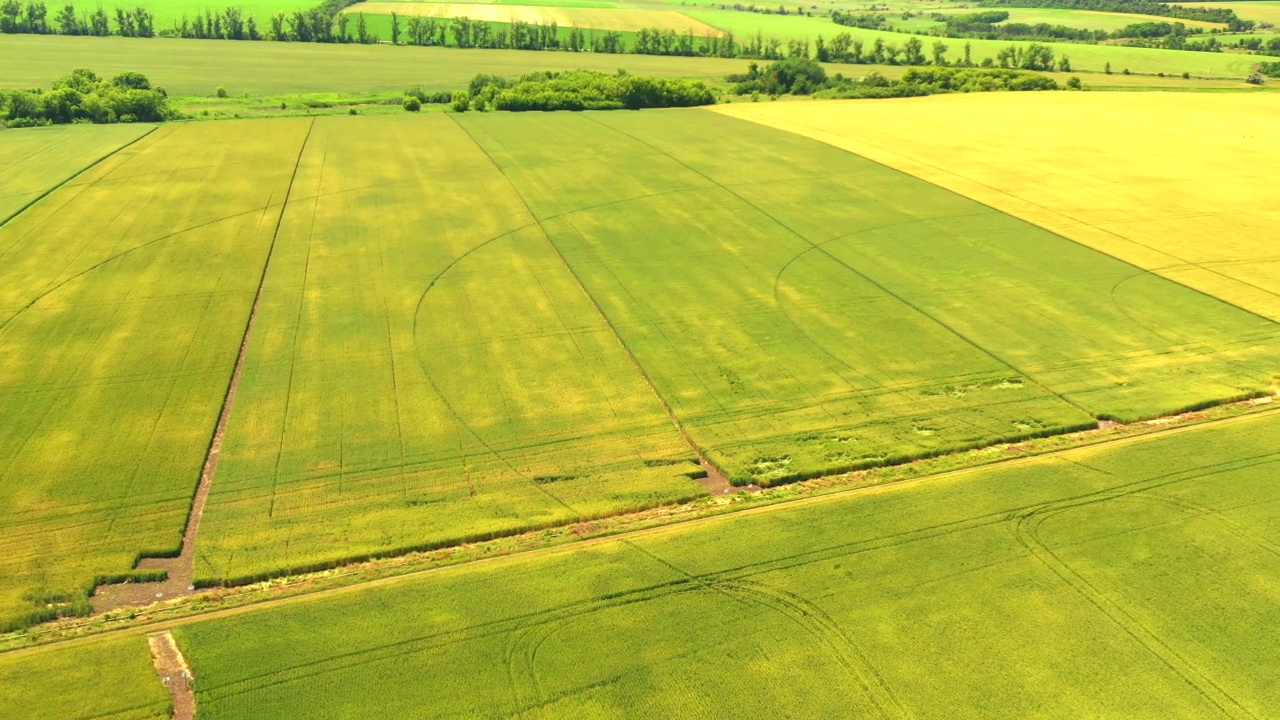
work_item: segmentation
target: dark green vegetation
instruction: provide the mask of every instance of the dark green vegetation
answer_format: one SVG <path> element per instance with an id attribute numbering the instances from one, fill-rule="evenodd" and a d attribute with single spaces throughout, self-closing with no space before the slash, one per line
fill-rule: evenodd
<path id="1" fill-rule="evenodd" d="M 874 72 L 859 80 L 847 78 L 838 74 L 829 78 L 820 63 L 802 58 L 790 58 L 770 64 L 762 70 L 752 62 L 746 74 L 727 77 L 734 84 L 733 93 L 740 95 L 762 93 L 775 96 L 784 94 L 805 95 L 826 98 L 874 98 L 907 97 L 953 92 L 1033 91 L 1058 89 L 1057 82 L 1051 78 L 1029 71 L 1006 69 L 935 67 L 929 68 L 911 68 L 898 79 L 888 79 Z M 1075 80 L 1069 87 L 1079 87 L 1079 79 Z"/>
<path id="2" fill-rule="evenodd" d="M 49 91 L 33 90 L 0 91 L 0 124 L 11 128 L 83 122 L 102 124 L 145 122 L 157 122 L 176 117 L 167 104 L 167 93 L 161 88 L 153 88 L 145 76 L 135 72 L 120 73 L 109 81 L 86 69 L 78 69 L 54 82 Z"/>
<path id="3" fill-rule="evenodd" d="M 602 110 L 686 107 L 715 104 L 715 95 L 702 82 L 634 76 L 621 72 L 613 75 L 589 71 L 569 71 L 561 73 L 544 72 L 525 75 L 515 80 L 483 75 L 474 78 L 467 89 L 452 99 L 455 110 L 545 111 L 564 110 Z"/>
<path id="4" fill-rule="evenodd" d="M 863 717 L 1269 717 L 1280 707 L 1280 692 L 1270 671 L 1280 663 L 1280 564 L 1275 537 L 1280 530 L 1278 420 L 1275 412 L 1222 425 L 796 505 L 782 506 L 591 545 L 446 570 L 391 586 L 185 626 L 174 631 L 194 669 L 200 718 L 313 717 L 365 717 L 373 706 L 379 718 L 492 717 Z"/>

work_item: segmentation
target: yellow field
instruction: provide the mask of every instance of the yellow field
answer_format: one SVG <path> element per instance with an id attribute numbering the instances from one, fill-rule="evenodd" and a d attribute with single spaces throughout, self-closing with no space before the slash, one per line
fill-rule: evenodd
<path id="1" fill-rule="evenodd" d="M 1134 264 L 1267 317 L 1280 321 L 1280 176 L 1280 145 L 1273 141 L 1280 114 L 1280 94 L 1087 93 L 1001 93 L 937 96 L 899 100 L 751 103 L 718 106 L 716 111 L 812 137 L 915 175 Z"/>
<path id="2" fill-rule="evenodd" d="M 1203 3 L 1189 3 L 1184 6 L 1189 7 L 1226 8 L 1234 10 L 1238 16 L 1243 19 L 1261 22 L 1269 22 L 1280 26 L 1280 2 L 1270 2 L 1253 0 L 1249 2 L 1225 2 Z"/>
<path id="3" fill-rule="evenodd" d="M 555 23 L 560 26 L 622 31 L 634 31 L 644 27 L 680 32 L 692 31 L 697 36 L 720 35 L 722 31 L 678 12 L 629 9 L 585 8 L 456 3 L 402 2 L 364 2 L 347 8 L 344 13 L 389 14 L 394 12 L 400 15 L 444 18 L 465 17 L 475 20 L 498 22 Z"/>

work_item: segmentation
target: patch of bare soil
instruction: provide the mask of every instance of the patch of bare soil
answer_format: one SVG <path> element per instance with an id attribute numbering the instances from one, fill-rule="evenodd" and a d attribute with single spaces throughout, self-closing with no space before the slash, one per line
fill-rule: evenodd
<path id="1" fill-rule="evenodd" d="M 177 720 L 193 720 L 195 716 L 195 700 L 193 684 L 194 678 L 170 631 L 165 631 L 147 636 L 154 666 L 161 681 L 165 686 L 171 697 L 173 706 L 172 719 Z"/>

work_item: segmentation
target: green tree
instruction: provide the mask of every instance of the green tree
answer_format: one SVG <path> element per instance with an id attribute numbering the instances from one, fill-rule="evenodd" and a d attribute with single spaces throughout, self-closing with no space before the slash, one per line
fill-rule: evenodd
<path id="1" fill-rule="evenodd" d="M 403 106 L 406 111 L 413 112 L 420 112 L 422 104 L 419 98 L 414 96 L 406 96 L 403 100 Z"/>
<path id="2" fill-rule="evenodd" d="M 948 49 L 947 45 L 940 41 L 935 41 L 932 46 L 932 64 L 936 66 L 944 66 L 948 64 L 945 56 Z"/>
<path id="3" fill-rule="evenodd" d="M 364 14 L 359 12 L 357 15 L 357 26 L 356 30 L 358 42 L 362 44 L 369 44 L 372 39 L 368 29 Z"/>
<path id="4" fill-rule="evenodd" d="M 390 13 L 390 29 L 392 44 L 396 45 L 400 44 L 401 29 L 399 21 L 399 15 L 394 11 Z"/>

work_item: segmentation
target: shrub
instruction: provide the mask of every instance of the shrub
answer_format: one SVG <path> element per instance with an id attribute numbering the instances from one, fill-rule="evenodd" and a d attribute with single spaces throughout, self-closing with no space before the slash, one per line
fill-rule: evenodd
<path id="1" fill-rule="evenodd" d="M 458 91 L 452 94 L 451 109 L 456 112 L 466 112 L 469 108 L 469 95 L 464 91 Z"/>
<path id="2" fill-rule="evenodd" d="M 152 88 L 146 77 L 136 73 L 123 73 L 111 81 L 104 80 L 90 70 L 78 69 L 54 82 L 49 91 L 0 91 L 0 121 L 9 127 L 25 127 L 41 125 L 76 123 L 156 122 L 175 116 L 167 104 L 167 96 L 161 88 Z"/>
<path id="3" fill-rule="evenodd" d="M 216 97 L 221 98 L 228 98 L 228 92 L 225 87 L 219 86 L 215 92 Z"/>
<path id="4" fill-rule="evenodd" d="M 413 112 L 418 112 L 421 110 L 422 104 L 421 100 L 417 97 L 411 95 L 405 97 L 403 100 L 403 107 L 406 111 Z"/>

